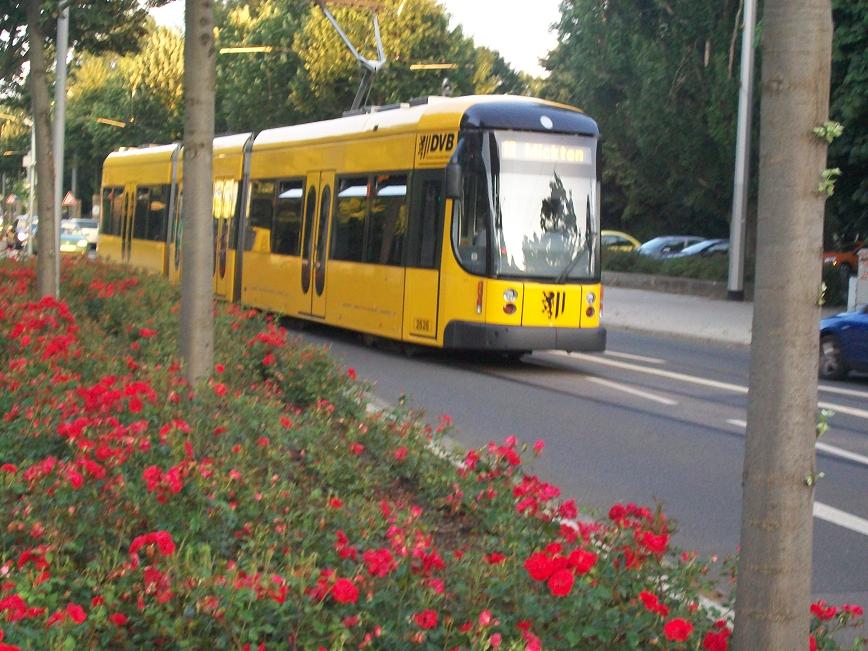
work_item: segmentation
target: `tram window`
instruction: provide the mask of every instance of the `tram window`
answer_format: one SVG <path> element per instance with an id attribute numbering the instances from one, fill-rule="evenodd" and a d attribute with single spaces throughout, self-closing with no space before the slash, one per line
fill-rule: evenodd
<path id="1" fill-rule="evenodd" d="M 125 194 L 122 187 L 114 187 L 104 189 L 102 212 L 102 232 L 107 235 L 120 235 L 121 231 L 125 201 Z"/>
<path id="2" fill-rule="evenodd" d="M 145 238 L 154 241 L 165 241 L 168 205 L 168 198 L 169 186 L 165 185 L 151 187 L 150 191 L 148 217 Z"/>
<path id="3" fill-rule="evenodd" d="M 253 249 L 266 252 L 270 250 L 270 237 L 274 213 L 274 202 L 275 180 L 256 180 L 251 182 L 251 194 L 249 224 L 249 230 L 245 235 L 245 249 Z"/>
<path id="4" fill-rule="evenodd" d="M 464 179 L 463 200 L 454 202 L 452 235 L 456 253 L 463 266 L 473 273 L 484 273 L 487 262 L 487 238 L 486 225 L 488 221 L 488 199 L 485 179 L 482 174 L 467 174 Z"/>
<path id="5" fill-rule="evenodd" d="M 407 228 L 407 174 L 400 175 L 382 175 L 377 177 L 371 199 L 368 217 L 368 230 L 365 261 L 382 264 L 401 265 L 403 244 Z"/>
<path id="6" fill-rule="evenodd" d="M 331 257 L 336 260 L 363 261 L 363 249 L 364 229 L 369 191 L 368 179 L 365 177 L 344 178 L 338 181 L 337 202 L 333 220 L 332 251 Z"/>
<path id="7" fill-rule="evenodd" d="M 301 239 L 303 200 L 303 181 L 299 180 L 292 181 L 277 181 L 277 195 L 272 237 L 272 252 L 282 254 L 299 256 Z"/>
<path id="8" fill-rule="evenodd" d="M 146 239 L 148 229 L 149 215 L 149 197 L 150 189 L 147 187 L 139 187 L 136 191 L 136 199 L 132 237 L 135 239 Z"/>
<path id="9" fill-rule="evenodd" d="M 411 218 L 410 234 L 408 238 L 408 245 L 407 265 L 411 267 L 430 268 L 437 268 L 438 240 L 441 228 L 443 209 L 442 186 L 442 178 L 426 179 L 420 183 L 414 185 L 413 214 Z"/>

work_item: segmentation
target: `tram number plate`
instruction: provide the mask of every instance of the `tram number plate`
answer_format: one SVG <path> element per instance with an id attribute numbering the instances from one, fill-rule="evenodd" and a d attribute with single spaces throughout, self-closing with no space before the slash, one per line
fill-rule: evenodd
<path id="1" fill-rule="evenodd" d="M 415 325 L 414 329 L 417 331 L 429 332 L 431 328 L 429 319 L 425 319 L 415 318 Z"/>

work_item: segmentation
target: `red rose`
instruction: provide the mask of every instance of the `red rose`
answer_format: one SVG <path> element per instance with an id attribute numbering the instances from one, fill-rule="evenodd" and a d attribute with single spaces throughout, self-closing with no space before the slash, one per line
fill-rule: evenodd
<path id="1" fill-rule="evenodd" d="M 572 588 L 574 581 L 574 577 L 573 573 L 565 569 L 561 569 L 554 572 L 549 578 L 547 584 L 551 594 L 557 597 L 563 597 L 568 595 Z"/>
<path id="2" fill-rule="evenodd" d="M 819 620 L 826 621 L 833 618 L 837 613 L 837 608 L 834 606 L 828 606 L 824 600 L 819 600 L 811 605 L 810 610 Z"/>
<path id="3" fill-rule="evenodd" d="M 555 569 L 551 560 L 547 555 L 541 552 L 535 552 L 525 561 L 524 566 L 529 575 L 536 581 L 544 581 L 548 579 Z"/>
<path id="4" fill-rule="evenodd" d="M 438 616 L 437 612 L 431 609 L 427 609 L 414 614 L 414 620 L 419 627 L 423 629 L 432 629 L 437 626 Z"/>
<path id="5" fill-rule="evenodd" d="M 728 640 L 730 633 L 728 629 L 722 629 L 715 631 L 709 631 L 704 638 L 702 648 L 706 651 L 727 651 L 728 647 Z"/>
<path id="6" fill-rule="evenodd" d="M 588 551 L 579 548 L 570 553 L 568 560 L 569 565 L 579 574 L 582 575 L 586 574 L 593 568 L 597 561 L 597 554 L 593 552 Z"/>
<path id="7" fill-rule="evenodd" d="M 358 589 L 352 581 L 348 579 L 342 578 L 335 582 L 331 589 L 331 593 L 332 597 L 336 602 L 344 604 L 347 603 L 356 603 L 359 595 Z"/>
<path id="8" fill-rule="evenodd" d="M 671 641 L 684 641 L 688 639 L 692 632 L 694 626 L 688 621 L 681 618 L 675 618 L 665 622 L 663 629 L 664 636 Z"/>
<path id="9" fill-rule="evenodd" d="M 66 612 L 73 621 L 78 624 L 83 623 L 87 619 L 87 615 L 83 608 L 79 605 L 75 603 L 70 602 L 66 608 Z"/>
<path id="10" fill-rule="evenodd" d="M 398 448 L 394 451 L 394 458 L 399 461 L 401 461 L 407 456 L 408 450 L 407 448 L 402 446 Z"/>
<path id="11" fill-rule="evenodd" d="M 357 378 L 357 374 L 355 369 L 351 367 L 347 369 L 347 376 L 352 380 L 356 380 Z"/>
<path id="12" fill-rule="evenodd" d="M 124 626 L 128 620 L 127 616 L 122 613 L 117 612 L 111 614 L 108 618 L 110 622 L 119 627 Z"/>
<path id="13" fill-rule="evenodd" d="M 657 535 L 649 531 L 644 531 L 640 536 L 639 541 L 641 545 L 651 552 L 657 554 L 661 554 L 665 552 L 668 545 L 669 535 L 665 533 Z"/>

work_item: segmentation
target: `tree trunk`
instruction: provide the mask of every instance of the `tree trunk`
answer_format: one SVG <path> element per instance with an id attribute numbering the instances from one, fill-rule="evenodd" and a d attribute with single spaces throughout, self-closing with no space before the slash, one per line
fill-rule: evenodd
<path id="1" fill-rule="evenodd" d="M 40 0 L 28 0 L 26 9 L 27 13 L 30 70 L 29 80 L 35 139 L 35 155 L 37 176 L 36 196 L 39 221 L 37 236 L 37 291 L 40 296 L 58 297 L 56 270 L 58 251 L 55 233 L 54 196 L 54 171 L 51 139 L 50 108 L 46 77 L 44 38 L 40 22 Z"/>
<path id="2" fill-rule="evenodd" d="M 185 376 L 192 383 L 208 378 L 213 368 L 213 286 L 212 281 L 213 259 L 212 195 L 212 151 L 214 130 L 215 66 L 213 0 L 187 0 L 185 15 L 184 80 L 185 115 L 183 171 L 183 217 L 181 305 L 181 354 L 185 364 Z"/>
<path id="3" fill-rule="evenodd" d="M 757 255 L 747 432 L 744 464 L 741 545 L 736 596 L 734 645 L 735 649 L 804 649 L 808 647 L 811 575 L 813 485 L 817 412 L 817 386 L 823 210 L 824 197 L 817 191 L 826 159 L 826 144 L 811 131 L 828 117 L 832 28 L 830 0 L 766 0 L 764 12 Z"/>

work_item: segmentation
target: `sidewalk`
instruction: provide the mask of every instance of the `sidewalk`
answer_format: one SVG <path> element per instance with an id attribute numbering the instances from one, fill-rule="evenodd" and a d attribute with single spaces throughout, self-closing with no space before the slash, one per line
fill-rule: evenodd
<path id="1" fill-rule="evenodd" d="M 696 296 L 607 286 L 604 291 L 602 319 L 604 327 L 614 330 L 618 329 L 688 338 L 699 341 L 735 345 L 750 345 L 751 337 L 753 303 L 747 302 L 725 301 Z M 841 312 L 846 308 L 823 308 L 823 316 Z"/>

